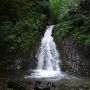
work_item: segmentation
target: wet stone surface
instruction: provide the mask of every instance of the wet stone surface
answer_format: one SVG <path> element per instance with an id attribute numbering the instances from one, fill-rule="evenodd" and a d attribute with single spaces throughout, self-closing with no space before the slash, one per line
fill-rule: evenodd
<path id="1" fill-rule="evenodd" d="M 48 79 L 31 79 L 27 80 L 23 78 L 19 78 L 13 77 L 12 78 L 8 77 L 9 78 L 4 77 L 0 77 L 0 90 L 15 90 L 7 86 L 10 84 L 10 80 L 11 82 L 11 87 L 12 85 L 16 88 L 20 87 L 19 88 L 19 89 L 14 89 L 17 90 L 34 90 L 35 86 L 36 86 L 35 82 L 37 81 L 41 82 L 38 84 L 38 88 L 41 88 L 43 90 L 43 89 L 48 87 L 47 84 L 49 82 L 54 83 L 55 84 L 55 88 L 51 87 L 53 86 L 49 87 L 52 88 L 49 90 L 90 90 L 90 78 L 88 77 L 72 77 L 68 79 L 54 80 L 53 78 L 52 80 Z M 25 89 L 20 89 L 22 88 L 23 88 Z"/>

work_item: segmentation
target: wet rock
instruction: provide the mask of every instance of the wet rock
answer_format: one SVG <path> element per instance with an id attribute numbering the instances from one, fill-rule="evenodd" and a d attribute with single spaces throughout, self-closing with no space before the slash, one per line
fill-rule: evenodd
<path id="1" fill-rule="evenodd" d="M 87 54 L 86 50 L 83 45 L 78 46 L 73 39 L 74 38 L 69 37 L 67 38 L 58 40 L 58 38 L 55 38 L 56 44 L 57 42 L 57 47 L 60 53 L 60 57 L 62 61 L 62 66 L 61 64 L 62 70 L 69 72 L 72 72 L 80 74 L 90 75 L 90 62 L 89 58 L 90 60 L 90 56 L 89 54 L 87 59 L 87 55 L 86 52 Z"/>
<path id="2" fill-rule="evenodd" d="M 14 81 L 10 81 L 9 80 L 8 85 L 7 87 L 15 90 L 26 90 L 25 87 L 22 86 L 18 83 Z"/>

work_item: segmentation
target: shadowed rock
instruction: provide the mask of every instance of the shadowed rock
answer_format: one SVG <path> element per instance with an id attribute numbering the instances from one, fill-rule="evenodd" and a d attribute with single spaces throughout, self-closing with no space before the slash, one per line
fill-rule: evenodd
<path id="1" fill-rule="evenodd" d="M 8 84 L 8 88 L 11 88 L 15 90 L 26 90 L 25 87 L 22 86 L 16 82 L 12 81 L 9 81 Z"/>

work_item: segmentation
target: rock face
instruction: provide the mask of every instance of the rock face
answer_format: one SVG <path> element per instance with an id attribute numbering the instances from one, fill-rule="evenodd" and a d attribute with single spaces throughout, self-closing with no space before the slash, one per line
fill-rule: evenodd
<path id="1" fill-rule="evenodd" d="M 17 53 L 10 55 L 12 54 L 5 56 L 5 60 L 7 58 L 6 64 L 3 65 L 0 69 L 3 70 L 16 70 L 29 68 L 33 68 L 34 70 L 35 66 L 35 65 L 37 61 L 35 57 L 37 52 L 38 47 L 39 49 L 40 40 L 36 41 L 35 43 L 36 44 L 32 46 L 36 46 L 34 48 L 28 47 L 30 48 L 26 48 L 23 50 L 17 52 Z M 40 39 L 40 37 L 38 38 Z M 8 64 L 7 62 L 8 60 Z"/>
<path id="2" fill-rule="evenodd" d="M 89 60 L 90 58 L 88 57 L 87 56 L 88 52 L 85 56 L 86 49 L 81 45 L 80 44 L 79 48 L 72 38 L 65 38 L 67 39 L 55 40 L 58 41 L 57 44 L 57 48 L 58 48 L 60 53 L 60 57 L 62 61 L 62 70 L 69 72 L 75 72 L 73 73 L 83 74 L 90 75 L 90 61 Z"/>

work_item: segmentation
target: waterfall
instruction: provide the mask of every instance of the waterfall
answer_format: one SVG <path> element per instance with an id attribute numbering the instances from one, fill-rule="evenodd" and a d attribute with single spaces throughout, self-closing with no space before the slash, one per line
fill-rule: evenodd
<path id="1" fill-rule="evenodd" d="M 52 26 L 47 26 L 46 32 L 45 32 L 44 36 L 41 41 L 41 44 L 38 51 L 36 55 L 37 61 L 37 65 L 35 70 L 32 70 L 31 76 L 26 76 L 28 77 L 43 78 L 56 77 L 60 76 L 60 77 L 64 76 L 61 71 L 60 66 L 61 61 L 60 63 L 60 61 L 59 54 L 56 48 L 56 45 L 53 39 L 52 35 L 52 31 L 54 27 L 54 25 L 50 25 Z"/>
<path id="2" fill-rule="evenodd" d="M 38 51 L 37 56 L 38 61 L 37 66 L 37 68 L 35 69 L 42 70 L 47 70 L 50 71 L 48 70 L 53 71 L 58 71 L 59 73 L 60 69 L 59 64 L 60 61 L 58 51 L 57 51 L 55 43 L 52 36 L 51 37 L 52 33 L 52 32 L 54 25 L 50 26 L 48 26 L 45 33 L 44 37 L 42 38 L 41 45 Z"/>

